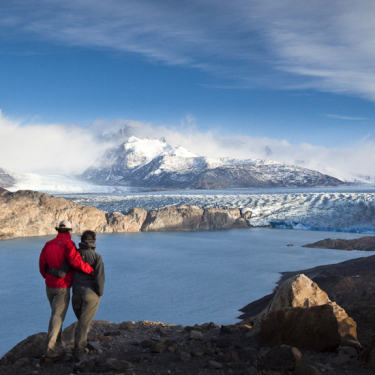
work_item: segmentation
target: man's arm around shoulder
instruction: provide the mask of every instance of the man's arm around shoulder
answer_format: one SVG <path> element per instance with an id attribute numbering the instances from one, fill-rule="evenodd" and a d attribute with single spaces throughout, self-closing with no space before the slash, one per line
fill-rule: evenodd
<path id="1" fill-rule="evenodd" d="M 65 256 L 68 261 L 72 267 L 76 269 L 84 272 L 88 274 L 90 274 L 94 271 L 92 267 L 87 263 L 84 262 L 81 257 L 75 246 L 73 241 L 67 241 L 64 246 Z"/>

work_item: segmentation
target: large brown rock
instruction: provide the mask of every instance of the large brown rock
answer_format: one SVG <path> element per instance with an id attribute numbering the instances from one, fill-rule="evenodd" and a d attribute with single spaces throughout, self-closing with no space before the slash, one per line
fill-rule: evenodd
<path id="1" fill-rule="evenodd" d="M 19 343 L 8 352 L 2 357 L 0 363 L 3 365 L 7 364 L 14 363 L 21 358 L 32 358 L 41 357 L 44 353 L 47 334 L 43 332 L 29 336 L 29 337 Z"/>
<path id="2" fill-rule="evenodd" d="M 318 306 L 327 304 L 330 305 L 337 320 L 338 324 L 338 331 L 343 339 L 348 339 L 357 340 L 357 325 L 353 319 L 349 317 L 343 308 L 331 301 L 326 293 L 313 281 L 303 274 L 298 274 L 288 279 L 280 286 L 275 295 L 268 304 L 265 309 L 256 316 L 250 319 L 254 321 L 253 332 L 249 332 L 249 337 L 259 333 L 260 323 L 263 318 L 272 312 L 290 307 L 298 307 L 307 308 L 313 306 Z"/>
<path id="3" fill-rule="evenodd" d="M 147 217 L 142 227 L 142 231 L 181 231 L 198 230 L 204 210 L 192 205 L 183 206 L 169 206 L 163 209 L 155 211 L 150 211 L 147 215 Z"/>
<path id="4" fill-rule="evenodd" d="M 290 272 L 282 272 L 282 276 L 278 284 L 281 285 L 293 276 L 299 274 L 304 274 L 318 284 L 328 295 L 331 301 L 334 301 L 345 310 L 348 315 L 353 318 L 357 325 L 357 333 L 359 341 L 366 346 L 370 343 L 372 336 L 375 335 L 375 280 L 374 276 L 375 262 L 375 255 L 354 259 L 338 263 Z M 276 292 L 271 294 L 249 304 L 240 310 L 244 313 L 239 318 L 246 321 L 256 316 L 265 309 L 268 304 L 274 297 Z"/>
<path id="5" fill-rule="evenodd" d="M 295 347 L 301 350 L 310 350 L 318 352 L 329 351 L 335 350 L 339 346 L 342 338 L 338 332 L 338 323 L 333 311 L 333 307 L 327 304 L 326 305 L 314 306 L 308 308 L 296 307 L 273 311 L 262 319 L 260 332 L 261 340 L 261 345 L 267 347 L 272 347 L 280 345 L 287 345 Z"/>
<path id="6" fill-rule="evenodd" d="M 216 208 L 209 208 L 204 210 L 202 220 L 199 226 L 199 229 L 206 230 L 213 230 L 228 229 L 232 228 L 237 219 L 241 218 L 241 214 L 239 209 L 237 208 L 222 209 Z"/>
<path id="7" fill-rule="evenodd" d="M 19 237 L 47 235 L 56 233 L 55 228 L 58 223 L 63 220 L 69 220 L 73 226 L 73 232 L 81 233 L 85 230 L 93 230 L 100 233 L 104 233 L 134 231 L 141 226 L 142 217 L 145 217 L 145 211 L 139 209 L 131 211 L 128 215 L 123 215 L 119 213 L 111 214 L 93 207 L 81 205 L 62 198 L 57 198 L 47 194 L 26 190 L 13 193 L 9 193 L 0 195 L 0 239 L 7 239 Z"/>
<path id="8" fill-rule="evenodd" d="M 375 236 L 367 236 L 362 238 L 354 239 L 330 239 L 330 238 L 315 242 L 315 243 L 305 245 L 302 247 L 315 248 L 320 248 L 333 249 L 346 250 L 351 251 L 349 250 L 375 251 Z"/>

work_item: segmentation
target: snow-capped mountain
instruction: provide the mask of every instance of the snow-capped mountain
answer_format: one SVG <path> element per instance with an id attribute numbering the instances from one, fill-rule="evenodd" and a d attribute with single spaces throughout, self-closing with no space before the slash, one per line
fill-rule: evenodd
<path id="1" fill-rule="evenodd" d="M 183 147 L 168 145 L 164 139 L 140 139 L 133 136 L 124 143 L 117 147 L 110 149 L 79 177 L 94 183 L 156 188 L 177 189 L 193 188 L 198 189 L 211 189 L 261 187 L 285 187 L 336 186 L 345 183 L 335 178 L 307 169 L 270 160 L 256 160 L 250 159 L 246 160 L 223 158 L 204 157 L 191 153 Z"/>

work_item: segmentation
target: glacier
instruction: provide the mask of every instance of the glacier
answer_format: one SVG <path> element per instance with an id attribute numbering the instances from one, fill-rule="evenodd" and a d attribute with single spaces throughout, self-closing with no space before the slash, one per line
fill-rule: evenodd
<path id="1" fill-rule="evenodd" d="M 361 186 L 356 187 L 315 189 L 306 190 L 302 189 L 257 189 L 211 190 L 197 190 L 144 193 L 125 193 L 102 195 L 85 195 L 65 196 L 69 199 L 81 204 L 93 206 L 111 212 L 127 212 L 130 208 L 139 207 L 148 210 L 160 209 L 170 205 L 193 205 L 203 208 L 215 207 L 220 208 L 226 208 L 237 207 L 244 211 L 251 211 L 252 215 L 248 222 L 254 227 L 274 227 L 288 229 L 315 230 L 360 233 L 375 233 L 375 185 L 365 187 Z"/>

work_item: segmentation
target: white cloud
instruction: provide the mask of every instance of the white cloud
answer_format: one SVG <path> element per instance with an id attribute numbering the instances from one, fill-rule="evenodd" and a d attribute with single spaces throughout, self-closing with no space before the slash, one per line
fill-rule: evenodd
<path id="1" fill-rule="evenodd" d="M 0 166 L 12 172 L 17 173 L 28 172 L 60 174 L 78 173 L 85 169 L 96 159 L 97 155 L 102 153 L 111 144 L 102 142 L 91 132 L 84 128 L 72 125 L 57 124 L 23 125 L 18 121 L 12 120 L 2 115 L 0 110 Z"/>
<path id="2" fill-rule="evenodd" d="M 311 88 L 323 91 L 353 94 L 375 100 L 375 73 L 373 68 L 375 35 L 375 3 L 371 0 L 364 0 L 355 4 L 348 0 L 335 0 L 328 2 L 321 0 L 311 0 L 307 3 L 296 0 L 278 1 L 238 0 L 231 2 L 224 0 L 192 0 L 188 2 L 155 0 L 106 0 L 89 0 L 85 1 L 67 0 L 48 1 L 44 0 L 15 0 L 0 3 L 0 31 L 4 40 L 32 39 L 56 42 L 71 46 L 80 46 L 136 53 L 149 60 L 187 66 L 211 72 L 232 79 L 235 87 L 267 86 L 286 89 Z M 215 87 L 232 87 L 219 84 Z"/>
<path id="3" fill-rule="evenodd" d="M 271 159 L 312 169 L 341 178 L 348 178 L 359 174 L 375 176 L 375 143 L 366 138 L 355 144 L 350 148 L 330 148 L 302 143 L 298 145 L 292 145 L 286 140 L 282 140 L 238 135 L 234 136 L 225 136 L 215 131 L 200 132 L 195 125 L 192 115 L 187 117 L 183 124 L 173 128 L 164 126 L 157 127 L 139 122 L 120 119 L 112 121 L 102 120 L 96 120 L 90 126 L 85 128 L 74 125 L 58 124 L 29 124 L 23 125 L 18 121 L 7 118 L 0 113 L 0 167 L 5 168 L 12 172 L 21 173 L 30 172 L 56 174 L 74 174 L 82 172 L 91 165 L 107 148 L 113 146 L 113 141 L 100 135 L 106 135 L 128 125 L 128 135 L 134 135 L 141 138 L 147 137 L 154 138 L 165 137 L 168 143 L 182 146 L 194 153 L 204 156 L 250 159 Z"/>
<path id="4" fill-rule="evenodd" d="M 365 121 L 369 120 L 369 118 L 361 117 L 354 117 L 338 115 L 330 114 L 326 114 L 328 115 L 324 115 L 325 117 L 337 119 L 343 120 L 356 121 Z"/>

